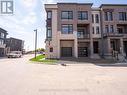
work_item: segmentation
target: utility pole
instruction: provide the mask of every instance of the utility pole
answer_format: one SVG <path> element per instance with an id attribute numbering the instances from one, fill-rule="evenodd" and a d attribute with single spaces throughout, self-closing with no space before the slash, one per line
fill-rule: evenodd
<path id="1" fill-rule="evenodd" d="M 35 31 L 35 58 L 36 60 L 36 56 L 37 44 L 37 29 L 33 30 Z"/>

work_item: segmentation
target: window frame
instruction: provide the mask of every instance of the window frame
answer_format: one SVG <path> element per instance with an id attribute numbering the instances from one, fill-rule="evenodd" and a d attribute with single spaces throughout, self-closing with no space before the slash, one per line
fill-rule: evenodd
<path id="1" fill-rule="evenodd" d="M 96 34 L 100 34 L 100 27 L 98 26 L 96 26 Z"/>
<path id="2" fill-rule="evenodd" d="M 105 25 L 105 33 L 109 33 L 109 26 L 107 25 Z"/>
<path id="3" fill-rule="evenodd" d="M 119 20 L 122 21 L 126 21 L 127 19 L 127 13 L 125 12 L 119 12 Z M 121 15 L 120 16 L 120 14 L 121 14 Z"/>
<path id="4" fill-rule="evenodd" d="M 47 11 L 47 19 L 50 20 L 52 19 L 52 11 Z M 51 13 L 51 16 L 49 17 L 48 13 Z"/>
<path id="5" fill-rule="evenodd" d="M 88 20 L 88 11 L 78 11 L 78 20 Z M 82 14 L 85 13 L 84 15 Z"/>
<path id="6" fill-rule="evenodd" d="M 61 25 L 61 32 L 62 34 L 73 34 L 73 24 L 63 24 Z M 63 28 L 68 28 L 68 31 L 66 33 L 63 31 Z M 67 27 L 64 27 L 67 26 Z M 70 28 L 71 25 L 71 28 Z M 72 29 L 71 28 L 72 28 Z M 71 31 L 70 31 L 71 30 Z"/>
<path id="7" fill-rule="evenodd" d="M 110 25 L 110 33 L 113 33 L 114 31 L 114 26 L 112 25 Z"/>
<path id="8" fill-rule="evenodd" d="M 98 23 L 99 23 L 99 14 L 95 14 L 95 22 Z"/>
<path id="9" fill-rule="evenodd" d="M 73 19 L 73 11 L 61 11 L 61 19 Z M 63 17 L 63 13 L 66 12 L 67 12 L 67 17 Z M 70 17 L 70 15 L 71 15 L 71 16 Z"/>
<path id="10" fill-rule="evenodd" d="M 47 38 L 52 38 L 52 28 L 51 27 L 47 27 Z M 48 29 L 49 31 L 50 29 L 50 36 L 48 35 L 49 33 Z"/>

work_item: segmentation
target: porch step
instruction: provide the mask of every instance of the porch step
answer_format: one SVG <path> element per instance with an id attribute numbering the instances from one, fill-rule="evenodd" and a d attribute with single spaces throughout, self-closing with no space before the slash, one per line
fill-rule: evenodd
<path id="1" fill-rule="evenodd" d="M 93 59 L 101 59 L 101 58 L 98 54 L 94 54 L 90 57 Z"/>

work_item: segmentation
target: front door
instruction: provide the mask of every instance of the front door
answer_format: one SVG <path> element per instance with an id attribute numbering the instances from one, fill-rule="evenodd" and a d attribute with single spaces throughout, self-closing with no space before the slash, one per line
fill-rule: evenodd
<path id="1" fill-rule="evenodd" d="M 124 51 L 127 55 L 127 41 L 124 41 Z"/>
<path id="2" fill-rule="evenodd" d="M 87 57 L 88 55 L 88 48 L 86 47 L 78 47 L 78 57 Z"/>
<path id="3" fill-rule="evenodd" d="M 2 48 L 0 48 L 0 57 L 3 57 L 4 55 L 4 49 Z"/>

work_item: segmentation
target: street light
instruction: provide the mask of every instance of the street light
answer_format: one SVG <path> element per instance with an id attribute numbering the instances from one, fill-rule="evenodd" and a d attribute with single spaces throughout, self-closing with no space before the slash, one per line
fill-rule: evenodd
<path id="1" fill-rule="evenodd" d="M 33 30 L 35 31 L 35 58 L 36 60 L 36 56 L 37 44 L 37 29 Z"/>

